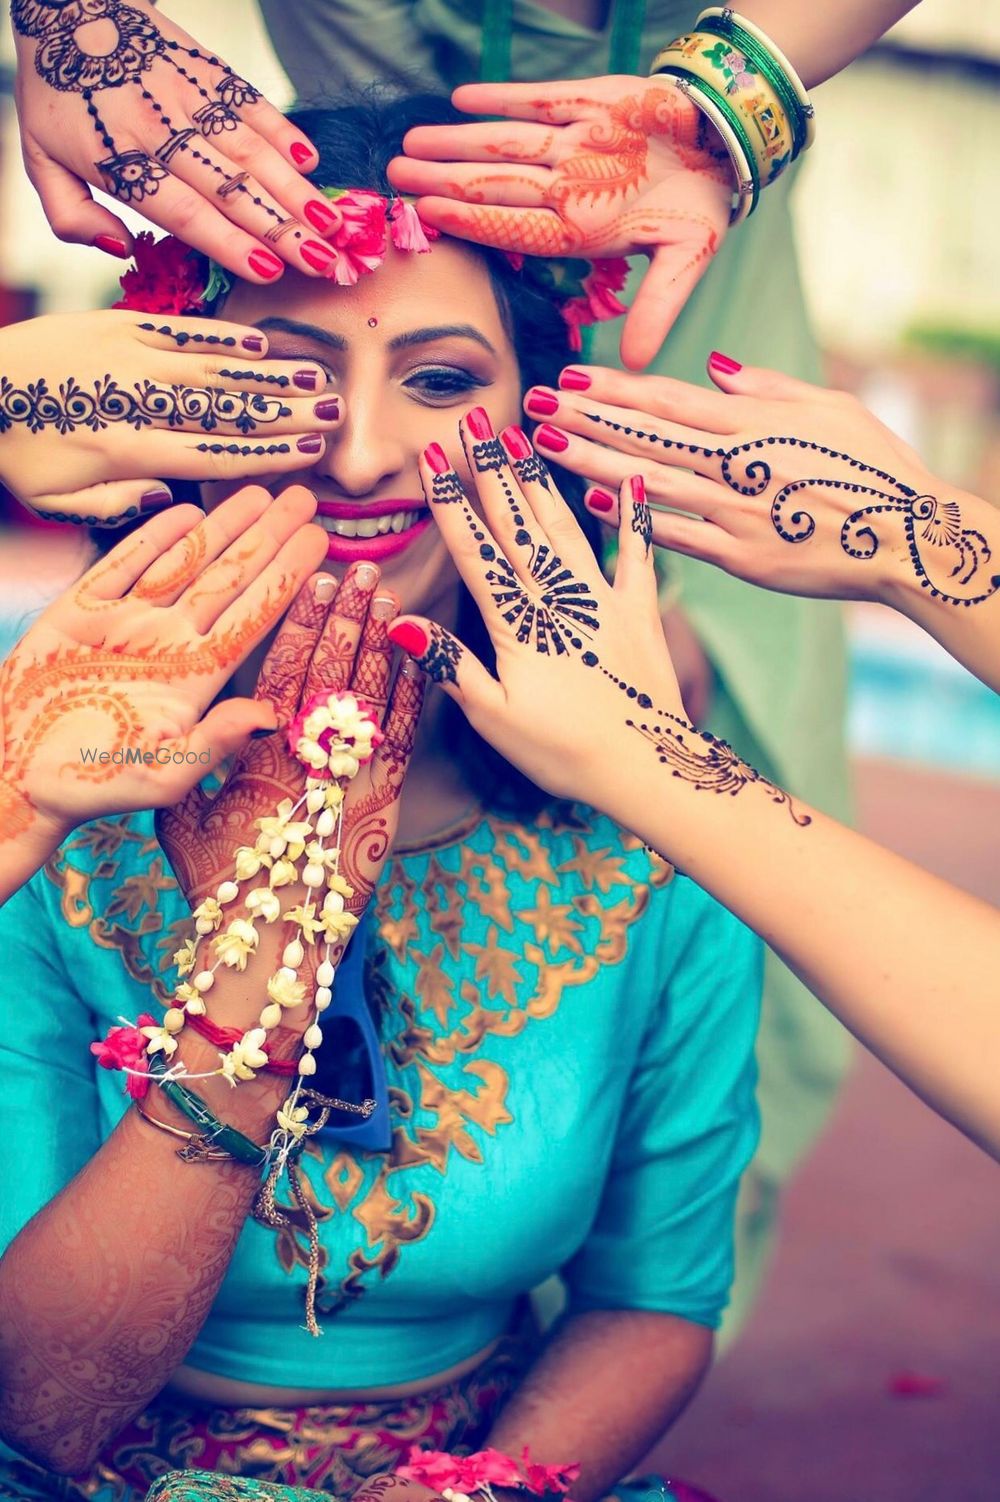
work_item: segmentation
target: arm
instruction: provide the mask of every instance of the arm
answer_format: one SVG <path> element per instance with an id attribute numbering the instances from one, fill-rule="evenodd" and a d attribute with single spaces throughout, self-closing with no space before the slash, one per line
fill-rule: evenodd
<path id="1" fill-rule="evenodd" d="M 16 1447 L 61 1474 L 74 1474 L 90 1465 L 103 1444 L 161 1388 L 182 1360 L 207 1315 L 261 1183 L 257 1171 L 227 1162 L 177 1163 L 174 1141 L 131 1112 L 68 1184 L 53 1196 L 18 1234 L 0 1263 L 0 1433 Z M 334 663 L 352 673 L 354 651 L 376 703 L 380 678 L 388 689 L 389 662 L 384 617 L 361 633 L 379 574 L 374 568 L 365 587 L 347 578 L 354 614 L 349 620 L 304 591 L 265 663 L 261 678 L 281 719 L 293 694 L 295 711 L 314 670 L 336 684 Z M 274 811 L 279 789 L 298 795 L 306 778 L 288 788 L 290 760 L 275 737 L 249 743 L 224 787 L 206 809 L 192 793 L 160 832 L 188 900 L 192 873 L 215 891 L 222 876 L 231 874 L 232 831 Z M 398 678 L 386 716 L 386 738 L 375 759 L 353 783 L 343 818 L 344 871 L 355 876 L 353 901 L 363 911 L 381 866 L 376 833 L 383 831 L 382 854 L 391 841 L 398 793 L 419 711 L 419 691 L 409 673 Z M 263 926 L 251 969 L 219 969 L 211 994 L 212 1022 L 243 1031 L 256 1025 L 262 1004 L 263 977 L 276 970 L 289 931 L 277 923 Z M 256 1141 L 267 1141 L 289 1080 L 264 1073 L 234 1090 L 219 1077 L 198 1081 L 197 1090 L 219 1117 Z M 312 1008 L 290 1007 L 268 1039 L 269 1053 L 278 1058 L 297 1057 Z M 187 1028 L 181 1053 L 191 1073 L 219 1068 L 219 1052 Z M 30 1023 L 40 1029 L 26 1079 L 44 1080 L 52 1033 L 32 1015 Z M 188 1130 L 190 1125 L 155 1091 L 146 1100 L 152 1114 Z M 303 901 L 305 889 L 290 885 L 281 889 L 289 904 Z M 208 862 L 224 851 L 226 865 L 210 871 Z"/>
<path id="2" fill-rule="evenodd" d="M 394 629 L 400 640 L 462 706 L 477 730 L 538 782 L 560 796 L 581 797 L 608 812 L 682 867 L 772 945 L 840 1019 L 934 1108 L 1000 1159 L 1000 1095 L 996 1087 L 1000 1032 L 995 976 L 1000 968 L 1000 917 L 987 906 L 790 799 L 712 737 L 700 734 L 685 720 L 677 685 L 664 651 L 651 560 L 653 525 L 640 480 L 621 487 L 620 557 L 613 587 L 605 584 L 568 509 L 515 456 L 524 435 L 511 453 L 510 475 L 520 486 L 528 544 L 512 536 L 503 495 L 484 472 L 478 481 L 488 524 L 514 557 L 514 587 L 536 606 L 545 602 L 529 563 L 541 535 L 584 585 L 588 641 L 554 656 L 534 650 L 531 635 L 522 642 L 499 611 L 495 584 L 464 519 L 438 500 L 444 478 L 424 468 L 426 494 L 461 571 L 483 612 L 497 648 L 499 684 L 437 625 L 404 618 Z"/>
<path id="3" fill-rule="evenodd" d="M 665 548 L 707 561 L 748 582 L 791 594 L 882 603 L 909 616 L 986 683 L 1000 691 L 1000 513 L 994 505 L 929 474 L 919 455 L 874 417 L 857 398 L 712 354 L 707 368 L 719 392 L 661 377 L 637 377 L 595 366 L 568 369 L 560 379 L 566 389 L 544 393 L 545 424 L 535 436 L 540 449 L 565 467 L 599 484 L 586 495 L 591 513 L 614 525 L 620 516 L 613 493 L 625 477 L 640 468 L 652 507 L 651 538 Z M 525 408 L 534 415 L 538 392 L 528 392 Z"/>
<path id="4" fill-rule="evenodd" d="M 917 4 L 919 0 L 841 0 L 804 6 L 796 0 L 742 0 L 736 8 L 739 14 L 752 21 L 771 38 L 788 58 L 808 89 L 814 88 L 839 72 L 878 41 L 883 34 Z"/>

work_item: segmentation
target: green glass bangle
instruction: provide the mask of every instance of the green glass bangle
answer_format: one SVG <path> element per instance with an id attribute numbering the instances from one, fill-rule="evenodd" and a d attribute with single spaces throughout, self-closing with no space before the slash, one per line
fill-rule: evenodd
<path id="1" fill-rule="evenodd" d="M 168 1066 L 161 1053 L 150 1055 L 149 1070 L 161 1091 L 185 1117 L 198 1126 L 215 1147 L 225 1152 L 233 1159 L 246 1165 L 261 1168 L 269 1164 L 271 1159 L 270 1147 L 258 1145 L 236 1129 L 220 1121 L 200 1097 L 177 1080 L 164 1078 Z"/>
<path id="2" fill-rule="evenodd" d="M 793 140 L 792 161 L 796 159 L 806 145 L 806 120 L 801 101 L 781 67 L 763 44 L 741 26 L 734 16 L 706 16 L 697 23 L 698 30 L 707 33 L 733 45 L 769 83 L 777 96 L 791 125 Z"/>
<path id="3" fill-rule="evenodd" d="M 758 203 L 760 192 L 760 178 L 752 145 L 741 120 L 724 95 L 700 78 L 686 71 L 682 67 L 666 66 L 657 70 L 655 76 L 666 76 L 675 78 L 687 94 L 708 101 L 723 118 L 738 142 L 745 157 L 752 187 L 750 206 L 746 217 L 753 213 Z"/>

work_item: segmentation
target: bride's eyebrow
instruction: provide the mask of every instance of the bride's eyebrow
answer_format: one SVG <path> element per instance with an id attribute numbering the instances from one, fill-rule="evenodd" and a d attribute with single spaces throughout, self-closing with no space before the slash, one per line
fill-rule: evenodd
<path id="1" fill-rule="evenodd" d="M 483 333 L 470 324 L 455 324 L 416 329 L 397 336 L 389 341 L 388 350 L 394 351 L 420 344 L 456 337 L 469 339 L 479 344 L 495 357 L 498 352 Z M 342 336 L 318 326 L 278 316 L 263 318 L 256 326 L 263 332 L 281 332 L 311 340 L 340 352 L 349 350 L 349 342 Z"/>

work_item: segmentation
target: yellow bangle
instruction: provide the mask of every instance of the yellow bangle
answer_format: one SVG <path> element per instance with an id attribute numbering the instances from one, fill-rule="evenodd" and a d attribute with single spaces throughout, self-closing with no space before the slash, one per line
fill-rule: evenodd
<path id="1" fill-rule="evenodd" d="M 684 95 L 709 121 L 715 128 L 730 157 L 736 179 L 736 201 L 730 213 L 730 226 L 740 223 L 756 208 L 759 192 L 759 177 L 741 135 L 708 90 L 702 88 L 697 79 L 665 73 L 660 76 L 663 82 L 671 85 Z"/>
<path id="2" fill-rule="evenodd" d="M 761 189 L 772 182 L 793 159 L 794 136 L 791 124 L 776 90 L 761 72 L 749 69 L 743 54 L 715 34 L 696 31 L 678 38 L 661 51 L 654 60 L 652 73 L 666 72 L 689 79 L 703 97 L 707 94 L 714 104 L 716 112 L 736 116 L 747 144 Z"/>
<path id="3" fill-rule="evenodd" d="M 813 143 L 816 131 L 815 110 L 804 84 L 789 60 L 772 39 L 752 21 L 729 7 L 713 6 L 702 11 L 695 23 L 696 27 L 705 19 L 710 19 L 730 29 L 734 27 L 748 34 L 768 56 L 783 76 L 797 103 L 801 114 L 804 131 L 802 150 L 808 149 Z"/>

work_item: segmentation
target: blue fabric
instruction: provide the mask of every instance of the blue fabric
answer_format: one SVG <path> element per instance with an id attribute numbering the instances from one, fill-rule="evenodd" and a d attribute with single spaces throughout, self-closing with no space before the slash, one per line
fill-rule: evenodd
<path id="1" fill-rule="evenodd" d="M 469 1356 L 507 1327 L 517 1297 L 558 1269 L 567 1272 L 571 1308 L 638 1307 L 717 1325 L 732 1276 L 732 1221 L 737 1182 L 757 1142 L 753 1056 L 762 947 L 727 911 L 600 816 L 581 812 L 528 827 L 491 816 L 430 848 L 395 855 L 383 872 L 366 957 L 366 990 L 377 1009 L 392 1105 L 393 1147 L 387 1155 L 318 1142 L 302 1161 L 321 1208 L 326 1339 L 315 1341 L 302 1328 L 304 1273 L 287 1238 L 250 1221 L 189 1361 L 204 1370 L 266 1384 L 347 1390 L 420 1379 Z M 0 910 L 0 946 L 5 958 L 0 999 L 0 1128 L 6 1156 L 0 1247 L 100 1148 L 126 1107 L 121 1076 L 97 1068 L 87 1046 L 119 1018 L 161 1008 L 176 978 L 171 959 L 191 921 L 153 835 L 151 814 L 92 823 L 76 833 L 53 863 Z M 177 1174 L 211 1170 L 177 1163 Z"/>

